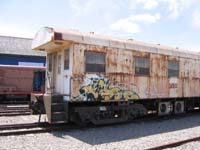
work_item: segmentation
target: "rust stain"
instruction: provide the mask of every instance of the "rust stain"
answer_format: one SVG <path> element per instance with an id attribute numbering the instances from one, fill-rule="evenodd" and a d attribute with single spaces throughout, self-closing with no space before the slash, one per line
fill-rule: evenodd
<path id="1" fill-rule="evenodd" d="M 141 52 L 132 51 L 116 48 L 110 48 L 102 46 L 96 46 L 92 45 L 80 44 L 76 43 L 73 47 L 73 68 L 72 72 L 74 78 L 72 86 L 73 90 L 73 95 L 78 95 L 78 90 L 83 82 L 85 77 L 85 57 L 84 55 L 85 51 L 102 52 L 106 54 L 106 75 L 112 84 L 122 83 L 129 84 L 133 84 L 136 86 L 141 98 L 169 97 L 170 93 L 170 89 L 177 89 L 177 96 L 189 96 L 200 95 L 199 88 L 200 90 L 200 67 L 199 69 L 200 63 L 198 60 L 193 60 L 176 57 L 168 56 L 162 54 L 156 54 Z M 150 58 L 150 76 L 135 76 L 135 57 L 145 57 Z M 168 60 L 179 61 L 179 71 L 180 77 L 177 84 L 170 84 L 168 76 Z M 127 86 L 126 88 L 131 88 Z"/>

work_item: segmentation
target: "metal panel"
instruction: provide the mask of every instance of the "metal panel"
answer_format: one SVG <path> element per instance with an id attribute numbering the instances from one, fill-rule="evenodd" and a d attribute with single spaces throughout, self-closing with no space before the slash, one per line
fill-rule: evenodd
<path id="1" fill-rule="evenodd" d="M 0 70 L 1 78 L 0 76 L 1 83 L 0 81 L 1 88 L 1 92 L 21 92 L 19 93 L 26 92 L 32 92 L 33 88 L 33 83 L 34 71 L 37 70 L 44 70 L 44 68 L 38 68 L 28 67 L 24 67 L 6 66 L 0 66 Z"/>
<path id="2" fill-rule="evenodd" d="M 81 32 L 73 30 L 62 30 L 45 27 L 39 31 L 33 41 L 32 49 L 45 49 L 45 45 L 46 45 L 53 40 L 50 39 L 54 39 L 52 36 L 54 31 L 55 32 L 62 33 L 63 42 L 64 41 L 69 41 L 73 42 L 78 43 L 93 45 L 103 46 L 115 48 L 120 48 L 127 49 L 135 51 L 140 51 L 157 54 L 162 54 L 172 56 L 177 56 L 185 58 L 195 59 L 199 59 L 199 55 L 198 53 L 190 52 L 191 51 L 176 48 L 158 45 L 154 44 L 150 44 L 133 40 L 122 40 L 107 36 Z"/>
<path id="3" fill-rule="evenodd" d="M 174 48 L 163 46 L 158 45 L 148 44 L 142 42 L 126 40 L 119 40 L 114 38 L 87 33 L 83 33 L 76 31 L 55 31 L 56 32 L 62 33 L 63 42 L 69 44 L 58 46 L 55 50 L 57 53 L 63 49 L 71 47 L 73 50 L 73 55 L 70 57 L 73 57 L 72 82 L 72 96 L 79 96 L 80 94 L 79 89 L 83 87 L 89 73 L 85 73 L 85 59 L 84 52 L 89 51 L 100 53 L 106 53 L 106 73 L 100 76 L 102 78 L 110 80 L 110 86 L 118 85 L 123 89 L 134 89 L 138 94 L 140 98 L 173 97 L 181 97 L 200 96 L 199 87 L 200 89 L 200 67 L 199 54 L 186 51 Z M 135 75 L 135 57 L 145 57 L 150 59 L 150 74 L 147 76 L 141 76 Z M 179 61 L 179 78 L 168 78 L 168 61 Z M 39 45 L 45 48 L 51 49 L 51 43 L 44 43 L 44 45 Z M 73 43 L 71 46 L 69 42 Z M 54 73 L 57 74 L 56 71 L 55 69 Z M 92 77 L 92 74 L 89 75 Z"/>
<path id="4" fill-rule="evenodd" d="M 170 102 L 160 102 L 159 104 L 158 111 L 158 115 L 161 115 L 159 116 L 170 114 L 172 110 L 171 109 L 170 104 L 171 106 Z"/>
<path id="5" fill-rule="evenodd" d="M 150 91 L 149 90 L 149 86 L 150 88 L 149 83 L 149 77 L 142 76 L 138 76 L 137 78 L 137 75 L 134 79 L 134 83 L 135 83 L 137 87 L 139 92 L 138 93 L 141 99 L 142 98 L 149 98 Z"/>

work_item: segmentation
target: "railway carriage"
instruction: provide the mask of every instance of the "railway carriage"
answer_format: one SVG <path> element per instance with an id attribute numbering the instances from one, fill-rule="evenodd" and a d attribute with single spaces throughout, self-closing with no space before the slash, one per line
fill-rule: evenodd
<path id="1" fill-rule="evenodd" d="M 184 113 L 190 110 L 199 109 L 200 105 L 200 57 L 199 53 L 192 52 L 185 50 L 153 44 L 149 44 L 133 40 L 134 39 L 124 40 L 92 33 L 85 33 L 74 30 L 61 30 L 44 26 L 36 35 L 31 46 L 35 50 L 47 51 L 47 55 L 46 93 L 44 95 L 44 104 L 48 119 L 50 123 L 65 122 L 74 122 L 80 124 L 90 123 L 97 124 L 102 124 L 120 122 L 153 113 L 160 115 L 164 115 Z"/>
<path id="2" fill-rule="evenodd" d="M 41 94 L 45 92 L 44 84 L 45 82 L 45 72 L 46 68 L 45 67 L 35 66 L 26 66 L 6 65 L 0 65 L 0 103 L 9 103 L 10 100 L 13 104 L 13 100 L 17 103 L 31 102 L 30 101 L 30 97 L 31 93 L 39 93 Z"/>

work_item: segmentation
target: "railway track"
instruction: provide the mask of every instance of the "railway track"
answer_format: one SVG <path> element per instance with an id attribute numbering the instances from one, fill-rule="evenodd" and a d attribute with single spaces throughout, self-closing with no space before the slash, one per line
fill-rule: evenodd
<path id="1" fill-rule="evenodd" d="M 20 124 L 3 125 L 0 126 L 0 136 L 4 136 L 21 135 L 30 134 L 45 133 L 54 131 L 58 131 L 71 130 L 77 128 L 77 127 L 73 125 L 63 124 L 49 124 L 46 122 L 42 122 L 44 123 L 36 123 Z"/>
<path id="2" fill-rule="evenodd" d="M 23 129 L 27 129 L 31 128 L 42 127 L 46 125 L 47 125 L 49 124 L 45 122 L 43 123 L 34 123 L 20 124 L 16 124 L 2 125 L 0 127 L 0 131 L 6 130 L 10 130 Z"/>
<path id="3" fill-rule="evenodd" d="M 14 116 L 27 115 L 31 115 L 31 111 L 30 110 L 28 111 L 20 111 L 8 112 L 4 111 L 6 112 L 0 112 L 0 117 L 3 116 Z"/>
<path id="4" fill-rule="evenodd" d="M 161 145 L 154 147 L 146 149 L 147 150 L 160 150 L 168 148 L 172 148 L 177 147 L 184 144 L 191 142 L 198 141 L 200 141 L 200 136 L 192 138 L 191 138 L 184 140 L 177 141 L 167 144 Z"/>
<path id="5" fill-rule="evenodd" d="M 0 105 L 0 116 L 12 116 L 25 115 L 29 115 L 31 114 L 31 110 L 29 109 L 28 105 Z"/>
<path id="6" fill-rule="evenodd" d="M 132 122 L 134 121 L 132 121 L 128 122 L 115 124 L 103 125 L 94 126 L 96 125 L 82 126 L 82 127 L 72 124 L 68 124 L 64 123 L 60 124 L 50 124 L 46 122 L 38 123 L 19 124 L 1 125 L 0 126 L 0 136 L 22 135 L 28 134 L 45 133 L 55 131 L 65 131 L 75 129 L 82 129 L 95 128 L 99 128 L 107 126 L 113 126 L 123 124 L 127 124 Z M 177 119 L 180 117 L 186 117 L 192 115 L 199 115 L 199 112 L 195 113 L 185 114 L 183 114 L 179 116 L 174 116 L 163 118 L 162 116 L 161 118 L 154 115 L 153 115 L 150 117 L 145 117 L 134 120 L 135 123 L 151 121 L 160 121 L 167 120 L 172 118 L 176 118 Z M 178 146 L 180 145 L 191 141 L 200 140 L 200 137 L 196 137 L 198 138 L 190 139 L 186 140 L 172 143 L 171 144 L 163 145 L 157 147 L 149 148 L 149 150 L 156 150 Z"/>

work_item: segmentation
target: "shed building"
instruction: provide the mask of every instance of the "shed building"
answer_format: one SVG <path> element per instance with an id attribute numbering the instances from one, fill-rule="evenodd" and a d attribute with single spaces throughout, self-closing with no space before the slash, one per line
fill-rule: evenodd
<path id="1" fill-rule="evenodd" d="M 31 47 L 32 39 L 26 38 L 16 37 L 4 36 L 0 36 L 0 64 L 3 65 L 10 65 L 29 66 L 45 66 L 46 58 L 46 54 L 45 52 L 35 51 L 31 50 Z"/>

